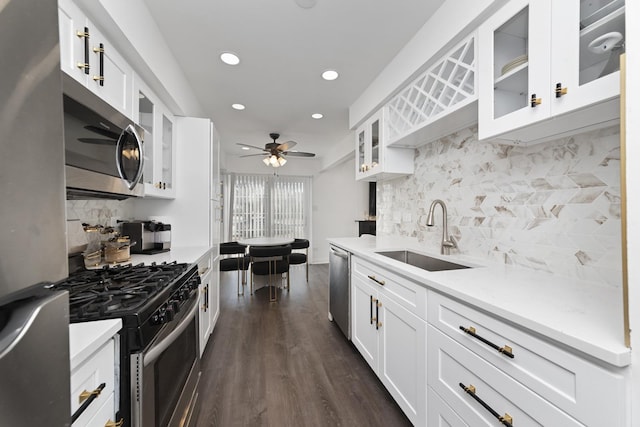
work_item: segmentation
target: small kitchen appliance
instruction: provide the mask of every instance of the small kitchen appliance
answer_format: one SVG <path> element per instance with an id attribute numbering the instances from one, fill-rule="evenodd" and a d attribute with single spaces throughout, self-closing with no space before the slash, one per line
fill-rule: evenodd
<path id="1" fill-rule="evenodd" d="M 130 252 L 136 254 L 154 254 L 169 251 L 171 247 L 171 225 L 155 221 L 134 221 L 130 222 L 121 222 L 121 229 L 122 235 L 128 236 L 134 244 L 131 245 Z"/>

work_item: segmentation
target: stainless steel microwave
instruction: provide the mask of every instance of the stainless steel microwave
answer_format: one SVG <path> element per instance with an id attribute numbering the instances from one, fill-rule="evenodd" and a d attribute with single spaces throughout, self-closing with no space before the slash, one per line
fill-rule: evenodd
<path id="1" fill-rule="evenodd" d="M 121 199 L 144 196 L 144 186 L 141 180 L 143 169 L 143 148 L 144 130 L 72 78 L 63 73 L 63 91 L 66 189 L 68 199 L 81 198 L 100 198 Z"/>

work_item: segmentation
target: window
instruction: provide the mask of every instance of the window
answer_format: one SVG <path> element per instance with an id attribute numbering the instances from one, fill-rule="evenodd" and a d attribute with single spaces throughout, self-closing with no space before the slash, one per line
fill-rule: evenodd
<path id="1" fill-rule="evenodd" d="M 309 238 L 310 233 L 311 177 L 263 175 L 229 174 L 224 178 L 229 191 L 230 208 L 228 214 L 230 218 L 228 231 L 229 240 L 266 236 L 275 237 L 286 237 Z"/>

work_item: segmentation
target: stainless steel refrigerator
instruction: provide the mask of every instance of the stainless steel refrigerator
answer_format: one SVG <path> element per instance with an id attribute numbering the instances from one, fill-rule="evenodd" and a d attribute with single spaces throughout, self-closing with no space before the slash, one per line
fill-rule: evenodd
<path id="1" fill-rule="evenodd" d="M 57 293 L 43 289 L 42 283 L 56 281 L 67 276 L 65 225 L 65 199 L 62 97 L 57 9 L 57 0 L 6 0 L 0 2 L 0 426 L 70 426 L 68 299 L 66 292 Z"/>

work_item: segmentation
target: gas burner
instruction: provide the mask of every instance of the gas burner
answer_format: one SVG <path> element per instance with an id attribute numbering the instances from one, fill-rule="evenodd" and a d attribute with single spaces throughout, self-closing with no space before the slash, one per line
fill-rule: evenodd
<path id="1" fill-rule="evenodd" d="M 157 307 L 148 308 L 149 304 L 161 293 L 167 288 L 171 288 L 176 281 L 188 268 L 187 264 L 174 263 L 153 264 L 148 265 L 140 264 L 135 265 L 109 266 L 100 269 L 81 271 L 53 285 L 57 289 L 64 289 L 69 291 L 71 322 L 84 321 L 137 315 L 146 308 L 151 311 Z M 161 303 L 155 302 L 156 306 Z"/>

